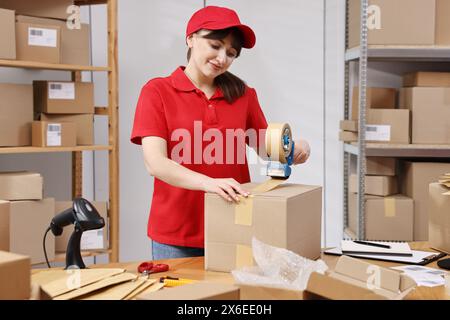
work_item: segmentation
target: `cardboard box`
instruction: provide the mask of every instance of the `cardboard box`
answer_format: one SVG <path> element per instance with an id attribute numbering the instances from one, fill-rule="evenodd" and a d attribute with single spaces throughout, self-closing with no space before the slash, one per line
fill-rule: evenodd
<path id="1" fill-rule="evenodd" d="M 83 232 L 80 245 L 80 250 L 88 250 L 109 249 L 109 231 L 108 215 L 107 202 L 92 201 L 93 206 L 96 208 L 100 215 L 105 220 L 105 224 L 104 228 L 96 230 L 92 230 Z M 55 237 L 55 252 L 66 252 L 68 242 L 73 231 L 73 226 L 69 226 L 63 229 L 63 233 L 59 236 Z M 57 201 L 55 204 L 55 215 L 56 215 L 62 212 L 66 209 L 72 207 L 73 201 Z"/>
<path id="2" fill-rule="evenodd" d="M 0 83 L 0 146 L 27 146 L 31 145 L 31 123 L 33 120 L 33 93 L 31 85 L 21 84 L 10 84 Z"/>
<path id="3" fill-rule="evenodd" d="M 381 196 L 385 196 L 392 195 L 398 193 L 397 177 L 393 176 L 381 176 L 365 175 L 365 194 Z M 349 191 L 354 193 L 358 192 L 357 174 L 351 174 L 349 181 Z"/>
<path id="4" fill-rule="evenodd" d="M 70 15 L 66 12 L 69 5 L 73 5 L 73 0 L 41 0 L 37 1 L 21 0 L 0 0 L 0 7 L 15 10 L 16 14 L 20 14 L 33 16 L 40 17 L 60 19 L 66 20 Z"/>
<path id="5" fill-rule="evenodd" d="M 433 45 L 435 41 L 435 11 L 436 5 L 435 0 L 369 0 L 368 21 L 368 45 Z M 360 40 L 360 0 L 350 0 L 348 10 L 349 29 L 348 32 L 348 48 L 359 46 Z"/>
<path id="6" fill-rule="evenodd" d="M 403 88 L 400 92 L 400 106 L 411 111 L 412 144 L 450 144 L 450 88 L 415 87 L 413 88 Z"/>
<path id="7" fill-rule="evenodd" d="M 367 109 L 366 130 L 366 141 L 397 144 L 410 144 L 410 110 L 401 109 Z"/>
<path id="8" fill-rule="evenodd" d="M 42 121 L 55 122 L 70 122 L 75 123 L 76 127 L 76 145 L 94 145 L 94 114 L 79 114 L 69 115 L 47 114 L 41 113 L 38 118 Z"/>
<path id="9" fill-rule="evenodd" d="M 61 32 L 60 27 L 53 25 L 54 26 L 29 23 L 24 23 L 16 22 L 16 54 L 17 60 L 30 61 L 59 64 L 61 61 Z"/>
<path id="10" fill-rule="evenodd" d="M 195 283 L 178 286 L 171 288 L 164 288 L 158 291 L 140 295 L 136 298 L 139 300 L 239 300 L 239 289 L 237 286 L 217 283 L 211 283 L 203 281 L 200 281 Z"/>
<path id="11" fill-rule="evenodd" d="M 401 195 L 394 195 L 385 197 L 369 196 L 365 196 L 365 238 L 373 240 L 402 241 L 413 241 L 414 213 L 414 204 L 411 198 Z M 349 193 L 349 227 L 351 231 L 356 232 L 358 220 L 357 217 L 357 193 Z"/>
<path id="12" fill-rule="evenodd" d="M 269 287 L 265 286 L 261 286 L 242 284 L 238 284 L 240 292 L 240 300 L 304 300 L 306 292 L 282 288 Z"/>
<path id="13" fill-rule="evenodd" d="M 450 163 L 442 163 L 436 162 L 432 163 L 428 162 L 402 162 L 401 169 L 401 193 L 411 197 L 414 201 L 414 241 L 428 241 L 428 230 L 429 226 L 428 221 L 429 212 L 428 201 L 428 197 L 429 193 L 428 189 L 430 183 L 435 182 L 438 177 L 450 171 Z"/>
<path id="14" fill-rule="evenodd" d="M 374 175 L 395 176 L 396 174 L 396 170 L 397 162 L 395 158 L 377 157 L 367 157 L 366 160 L 366 174 L 369 175 Z"/>
<path id="15" fill-rule="evenodd" d="M 431 247 L 440 251 L 443 251 L 450 255 L 450 189 L 439 183 L 431 183 L 429 186 L 429 199 L 428 203 L 429 221 L 429 243 Z"/>
<path id="16" fill-rule="evenodd" d="M 358 133 L 347 131 L 340 131 L 339 134 L 339 140 L 345 142 L 357 142 L 358 140 Z"/>
<path id="17" fill-rule="evenodd" d="M 0 210 L 0 225 L 5 226 L 6 236 L 1 237 L 0 250 L 8 251 L 29 256 L 32 264 L 41 263 L 45 262 L 45 257 L 42 244 L 44 235 L 54 215 L 54 198 L 47 198 L 42 200 L 26 201 L 12 201 L 8 202 L 9 206 L 9 210 Z M 53 235 L 50 231 L 47 235 L 46 244 L 47 255 L 49 260 L 54 259 L 55 249 L 55 240 Z"/>
<path id="18" fill-rule="evenodd" d="M 450 14 L 450 2 L 447 0 L 436 0 L 436 16 L 435 43 L 437 45 L 441 45 L 446 46 L 450 45 L 450 20 L 447 18 Z"/>
<path id="19" fill-rule="evenodd" d="M 15 14 L 14 11 L 0 8 L 0 59 L 16 59 L 16 50 L 15 29 L 15 23 L 14 18 Z"/>
<path id="20" fill-rule="evenodd" d="M 58 123 L 54 122 L 38 121 L 34 121 L 32 124 L 32 145 L 36 147 L 71 147 L 76 146 L 76 124 L 69 122 L 62 122 Z"/>
<path id="21" fill-rule="evenodd" d="M 210 270 L 227 272 L 240 267 L 252 264 L 251 240 L 253 236 L 266 244 L 287 249 L 312 260 L 320 257 L 321 249 L 322 187 L 285 183 L 268 192 L 255 194 L 251 197 L 242 199 L 239 204 L 229 203 L 216 194 L 209 193 L 205 194 L 205 269 Z M 252 190 L 257 184 L 243 184 L 244 189 Z"/>
<path id="22" fill-rule="evenodd" d="M 31 269 L 30 258 L 26 256 L 10 253 L 11 252 L 0 251 L 0 300 L 25 300 L 30 298 L 31 286 Z"/>
<path id="23" fill-rule="evenodd" d="M 340 123 L 340 129 L 344 131 L 357 132 L 358 132 L 358 122 L 355 120 L 341 120 Z"/>
<path id="24" fill-rule="evenodd" d="M 366 111 L 371 108 L 394 109 L 396 105 L 396 98 L 397 90 L 394 88 L 380 88 L 370 87 L 366 89 Z M 359 121 L 359 87 L 354 87 L 352 94 L 351 120 Z"/>
<path id="25" fill-rule="evenodd" d="M 39 200 L 43 199 L 43 177 L 38 173 L 22 171 L 12 171 L 10 172 L 0 172 L 0 199 L 5 200 Z"/>
<path id="26" fill-rule="evenodd" d="M 90 28 L 89 24 L 82 23 L 80 29 L 69 29 L 67 26 L 66 21 L 63 21 L 52 19 L 39 18 L 19 15 L 15 17 L 17 22 L 38 24 L 43 25 L 57 26 L 60 27 L 61 33 L 61 64 L 82 65 L 90 65 L 90 51 L 89 42 Z"/>
<path id="27" fill-rule="evenodd" d="M 33 81 L 34 109 L 35 113 L 60 114 L 76 114 L 85 113 L 94 114 L 94 96 L 93 83 L 85 82 L 53 81 Z"/>
<path id="28" fill-rule="evenodd" d="M 412 73 L 408 73 L 403 76 L 403 86 L 406 87 L 450 87 L 450 72 L 414 72 Z"/>

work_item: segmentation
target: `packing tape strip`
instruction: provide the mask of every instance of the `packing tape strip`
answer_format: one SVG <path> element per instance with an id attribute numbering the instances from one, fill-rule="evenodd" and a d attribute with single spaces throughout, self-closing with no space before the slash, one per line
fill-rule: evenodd
<path id="1" fill-rule="evenodd" d="M 396 215 L 396 202 L 395 198 L 385 198 L 384 201 L 384 211 L 385 217 L 395 217 Z"/>
<path id="2" fill-rule="evenodd" d="M 273 161 L 278 161 L 282 163 L 286 163 L 286 159 L 289 155 L 292 149 L 292 135 L 290 126 L 286 123 L 270 123 L 267 128 L 266 132 L 265 141 L 266 150 L 267 154 L 271 159 Z M 283 138 L 286 133 L 289 137 L 289 144 L 285 149 Z"/>
<path id="3" fill-rule="evenodd" d="M 236 254 L 235 261 L 235 267 L 237 268 L 241 268 L 247 266 L 253 266 L 253 260 L 252 249 L 250 246 L 239 244 L 237 244 L 235 250 Z"/>
<path id="4" fill-rule="evenodd" d="M 264 193 L 274 189 L 281 184 L 287 180 L 288 179 L 276 179 L 272 178 L 268 180 L 267 180 L 251 190 L 252 193 L 255 194 Z"/>

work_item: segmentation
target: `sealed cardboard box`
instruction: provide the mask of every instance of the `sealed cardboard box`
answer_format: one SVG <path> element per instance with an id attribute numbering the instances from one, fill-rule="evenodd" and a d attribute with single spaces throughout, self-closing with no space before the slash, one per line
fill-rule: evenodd
<path id="1" fill-rule="evenodd" d="M 43 25 L 57 26 L 60 27 L 61 33 L 61 64 L 84 65 L 89 65 L 90 61 L 89 35 L 90 34 L 89 25 L 83 23 L 80 25 L 80 29 L 69 29 L 65 21 L 51 19 L 39 18 L 19 15 L 15 17 L 17 22 L 38 24 Z"/>
<path id="2" fill-rule="evenodd" d="M 368 239 L 377 240 L 400 241 L 413 241 L 414 213 L 414 204 L 411 198 L 401 195 L 396 195 L 384 197 L 372 196 L 365 196 L 365 237 Z M 349 193 L 349 229 L 356 232 L 357 228 L 357 193 Z"/>
<path id="3" fill-rule="evenodd" d="M 396 96 L 397 90 L 394 88 L 382 88 L 370 87 L 366 89 L 366 110 L 370 108 L 395 109 L 396 104 Z M 359 88 L 354 86 L 352 95 L 351 120 L 358 121 L 359 117 Z"/>
<path id="4" fill-rule="evenodd" d="M 33 120 L 33 91 L 31 85 L 21 84 L 10 84 L 0 83 L 0 146 L 27 146 L 31 145 L 31 123 Z"/>
<path id="5" fill-rule="evenodd" d="M 339 140 L 345 142 L 354 142 L 358 141 L 358 133 L 356 132 L 344 131 L 340 131 L 339 134 Z"/>
<path id="6" fill-rule="evenodd" d="M 60 114 L 76 114 L 85 113 L 94 114 L 94 102 L 93 83 L 83 82 L 53 81 L 33 81 L 34 109 L 35 113 Z"/>
<path id="7" fill-rule="evenodd" d="M 67 20 L 70 14 L 66 12 L 69 6 L 73 5 L 73 0 L 41 0 L 37 1 L 21 0 L 0 0 L 0 7 L 15 10 L 16 14 L 20 14 L 34 16 L 39 17 L 60 19 Z"/>
<path id="8" fill-rule="evenodd" d="M 429 186 L 429 199 L 428 203 L 429 213 L 429 243 L 431 247 L 440 251 L 443 251 L 450 255 L 450 189 L 439 183 L 431 183 Z"/>
<path id="9" fill-rule="evenodd" d="M 40 113 L 39 119 L 43 121 L 54 122 L 70 122 L 75 123 L 76 127 L 76 145 L 94 145 L 94 114 L 80 114 L 66 115 L 52 114 L 48 114 Z"/>
<path id="10" fill-rule="evenodd" d="M 101 217 L 103 217 L 105 222 L 105 226 L 101 229 L 95 230 L 91 230 L 83 232 L 80 245 L 80 250 L 89 250 L 108 249 L 109 245 L 109 241 L 108 232 L 109 228 L 108 217 L 107 203 L 98 201 L 91 201 L 92 205 L 96 208 L 99 213 Z M 72 225 L 63 229 L 63 233 L 59 236 L 55 237 L 55 252 L 66 252 L 68 242 L 72 233 L 74 229 Z M 55 215 L 56 215 L 62 212 L 66 209 L 72 207 L 73 202 L 69 201 L 57 201 L 55 204 Z"/>
<path id="11" fill-rule="evenodd" d="M 164 288 L 161 290 L 145 294 L 142 294 L 137 297 L 138 300 L 239 300 L 239 288 L 236 286 L 228 284 L 215 283 L 211 283 L 203 281 L 200 281 L 195 283 L 178 286 L 171 288 Z"/>
<path id="12" fill-rule="evenodd" d="M 450 144 L 450 87 L 415 87 L 413 88 L 402 88 L 400 92 L 400 107 L 411 110 L 412 144 Z"/>
<path id="13" fill-rule="evenodd" d="M 450 2 L 447 0 L 436 0 L 436 19 L 435 40 L 435 44 L 438 45 L 446 46 L 450 45 L 450 20 L 447 18 L 450 14 Z"/>
<path id="14" fill-rule="evenodd" d="M 0 199 L 5 200 L 41 200 L 43 197 L 43 177 L 38 173 L 23 171 L 12 171 L 10 172 L 0 172 Z"/>
<path id="15" fill-rule="evenodd" d="M 14 11 L 0 8 L 0 59 L 16 59 L 16 51 L 15 30 Z"/>
<path id="16" fill-rule="evenodd" d="M 368 45 L 433 45 L 435 41 L 435 11 L 436 5 L 435 0 L 369 0 L 368 17 L 367 28 L 368 26 Z M 348 48 L 359 46 L 360 32 L 360 19 L 361 11 L 360 0 L 350 0 L 348 10 L 349 29 L 348 34 Z"/>
<path id="17" fill-rule="evenodd" d="M 366 174 L 369 175 L 374 175 L 395 176 L 396 174 L 396 169 L 397 163 L 395 158 L 377 157 L 367 157 L 366 160 Z"/>
<path id="18" fill-rule="evenodd" d="M 365 175 L 365 194 L 381 196 L 385 196 L 392 195 L 398 193 L 397 177 L 393 176 L 381 176 Z M 358 192 L 357 175 L 351 173 L 349 181 L 349 191 L 354 193 Z"/>
<path id="19" fill-rule="evenodd" d="M 399 144 L 410 144 L 410 111 L 403 109 L 367 109 L 366 130 L 366 141 Z"/>
<path id="20" fill-rule="evenodd" d="M 75 123 L 67 122 L 62 122 L 58 123 L 54 122 L 38 121 L 34 121 L 32 124 L 32 145 L 36 147 L 69 147 L 76 146 L 76 127 Z"/>
<path id="21" fill-rule="evenodd" d="M 403 86 L 406 87 L 450 87 L 450 72 L 415 72 L 413 73 L 408 73 L 403 76 Z"/>
<path id="22" fill-rule="evenodd" d="M 411 197 L 414 201 L 414 241 L 427 241 L 429 224 L 428 222 L 429 210 L 428 204 L 429 184 L 436 181 L 436 178 L 450 171 L 450 163 L 430 162 L 408 162 L 402 162 L 401 171 L 401 193 Z"/>
<path id="23" fill-rule="evenodd" d="M 341 120 L 340 123 L 340 129 L 344 131 L 357 132 L 358 132 L 358 122 L 355 120 Z"/>
<path id="24" fill-rule="evenodd" d="M 321 223 L 322 201 L 322 187 L 285 183 L 272 190 L 262 193 L 253 193 L 249 198 L 242 198 L 239 204 L 229 203 L 216 194 L 206 193 L 205 198 L 205 269 L 210 270 L 227 272 L 240 267 L 253 264 L 251 245 L 252 237 L 270 245 L 287 249 L 307 258 L 314 259 L 320 257 L 321 249 Z M 242 186 L 248 190 L 252 190 L 258 185 L 249 183 Z"/>
<path id="25" fill-rule="evenodd" d="M 45 257 L 42 244 L 45 233 L 54 215 L 54 199 L 47 198 L 42 200 L 22 201 L 9 201 L 9 211 L 0 211 L 0 225 L 6 226 L 5 228 L 7 236 L 1 237 L 0 250 L 8 251 L 29 256 L 32 264 L 41 263 L 45 262 Z M 49 261 L 54 258 L 55 248 L 55 239 L 51 232 L 47 235 L 46 242 L 46 248 Z"/>
<path id="26" fill-rule="evenodd" d="M 29 23 L 24 23 L 16 22 L 16 54 L 17 60 L 30 61 L 59 64 L 61 60 L 61 31 L 59 26 L 53 25 L 54 26 Z"/>
<path id="27" fill-rule="evenodd" d="M 25 300 L 30 298 L 31 286 L 31 269 L 30 258 L 27 256 L 21 255 L 3 251 L 0 251 L 0 300 Z"/>

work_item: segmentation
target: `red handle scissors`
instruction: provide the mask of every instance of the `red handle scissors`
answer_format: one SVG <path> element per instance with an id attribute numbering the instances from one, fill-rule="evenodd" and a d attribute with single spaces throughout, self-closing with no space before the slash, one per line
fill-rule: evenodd
<path id="1" fill-rule="evenodd" d="M 138 267 L 138 272 L 142 274 L 149 274 L 154 273 L 165 272 L 169 270 L 169 265 L 165 264 L 154 264 L 151 262 L 142 262 Z"/>

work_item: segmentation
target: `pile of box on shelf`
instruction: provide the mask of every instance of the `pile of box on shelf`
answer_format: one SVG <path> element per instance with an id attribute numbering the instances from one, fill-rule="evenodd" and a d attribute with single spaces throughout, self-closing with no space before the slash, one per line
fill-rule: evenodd
<path id="1" fill-rule="evenodd" d="M 43 241 L 44 235 L 53 217 L 71 206 L 72 201 L 56 201 L 52 198 L 43 198 L 43 178 L 39 173 L 27 172 L 0 172 L 0 250 L 29 256 L 32 264 L 46 263 L 43 248 Z M 109 245 L 108 234 L 108 227 L 107 206 L 106 202 L 91 202 L 105 221 L 105 228 L 84 232 L 81 241 L 81 250 L 94 250 L 107 249 Z M 73 226 L 67 226 L 64 230 L 62 235 L 55 238 L 49 231 L 46 241 L 46 248 L 48 259 L 53 260 L 56 252 L 65 252 L 69 238 L 73 230 Z"/>
<path id="2" fill-rule="evenodd" d="M 93 83 L 83 82 L 57 81 L 33 81 L 33 84 L 0 84 L 0 109 L 4 114 L 8 114 L 8 118 L 0 117 L 0 146 L 34 146 L 43 147 L 58 146 L 69 147 L 79 145 L 94 145 L 93 131 L 94 111 L 94 104 Z M 69 15 L 65 10 L 74 2 L 69 0 L 36 2 L 30 1 L 10 1 L 0 0 L 0 55 L 0 59 L 6 59 L 70 65 L 89 65 L 89 25 L 81 23 L 79 29 L 71 29 L 66 21 Z"/>

